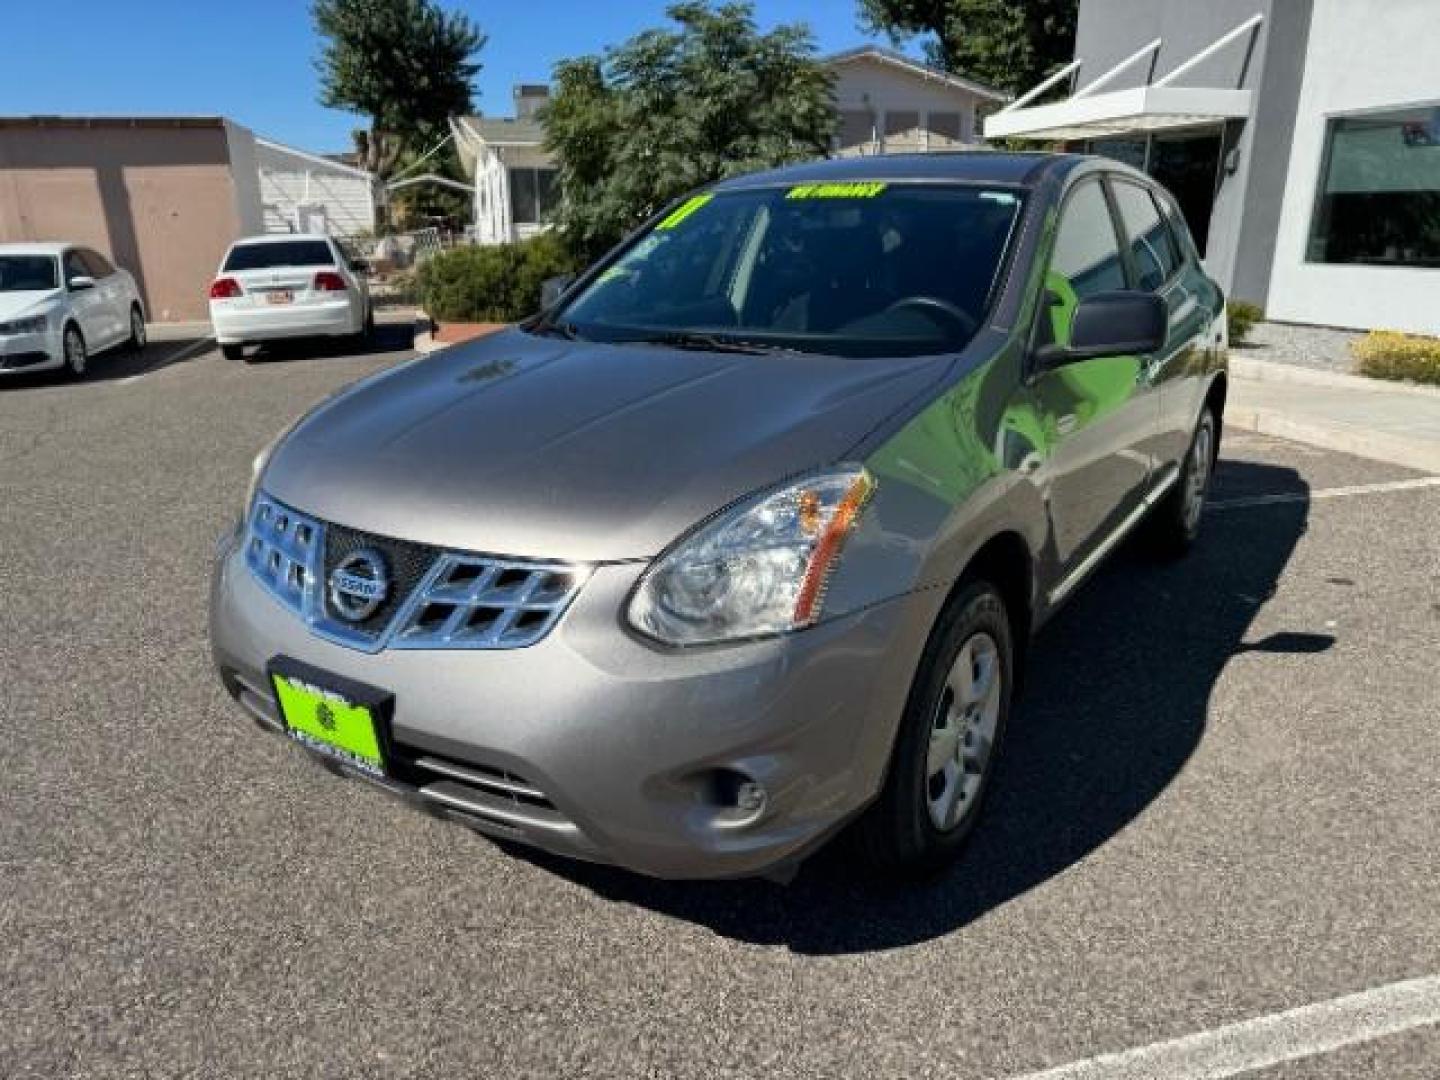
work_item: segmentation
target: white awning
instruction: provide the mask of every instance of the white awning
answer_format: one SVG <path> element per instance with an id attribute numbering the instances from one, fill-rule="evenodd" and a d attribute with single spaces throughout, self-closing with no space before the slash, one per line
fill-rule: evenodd
<path id="1" fill-rule="evenodd" d="M 1158 86 L 1154 85 L 1067 99 L 1062 102 L 994 114 L 985 120 L 984 133 L 987 138 L 1031 138 L 1039 140 L 1077 140 L 1194 126 L 1250 117 L 1253 92 L 1246 90 Z"/>
<path id="2" fill-rule="evenodd" d="M 1080 140 L 1214 124 L 1251 116 L 1252 94 L 1248 89 L 1174 85 L 1179 79 L 1200 67 L 1203 62 L 1248 34 L 1251 49 L 1264 17 L 1258 13 L 1189 58 L 1158 80 L 1128 89 L 1100 92 L 1121 74 L 1149 56 L 1152 66 L 1162 47 L 1162 38 L 1149 42 L 1061 102 L 1035 106 L 1029 104 L 1083 66 L 1078 57 L 1005 108 L 986 119 L 983 132 L 987 138 L 1031 138 L 1039 140 Z"/>

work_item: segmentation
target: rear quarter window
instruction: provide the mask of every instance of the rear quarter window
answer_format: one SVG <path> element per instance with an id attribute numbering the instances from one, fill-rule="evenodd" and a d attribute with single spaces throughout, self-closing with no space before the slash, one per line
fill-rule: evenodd
<path id="1" fill-rule="evenodd" d="M 335 257 L 328 244 L 321 240 L 283 241 L 236 245 L 229 254 L 223 269 L 227 272 L 289 267 L 323 267 L 335 265 Z"/>

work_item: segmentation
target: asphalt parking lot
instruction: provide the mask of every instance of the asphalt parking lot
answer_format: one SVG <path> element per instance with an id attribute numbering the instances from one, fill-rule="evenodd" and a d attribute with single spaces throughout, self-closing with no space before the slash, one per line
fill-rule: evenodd
<path id="1" fill-rule="evenodd" d="M 404 329 L 389 327 L 367 356 L 289 348 L 237 365 L 202 347 L 171 361 L 167 343 L 70 386 L 37 377 L 0 384 L 0 889 L 0 1076 L 904 1076 L 1100 1078 L 1187 1074 L 1210 1041 L 1317 1049 L 1348 1015 L 1326 1004 L 1360 993 L 1358 1011 L 1391 1018 L 1368 1041 L 1243 1074 L 1270 1078 L 1440 1076 L 1440 1027 L 1401 1022 L 1383 988 L 1440 975 L 1440 674 L 1440 491 L 1406 470 L 1259 436 L 1229 433 L 1200 549 L 1183 565 L 1160 565 L 1123 551 L 1043 634 L 986 820 L 963 861 L 941 880 L 896 888 L 859 880 L 833 851 L 812 860 L 794 883 L 668 884 L 506 849 L 328 774 L 245 719 L 212 678 L 205 635 L 207 570 L 214 538 L 238 511 L 252 455 L 299 411 L 343 384 L 408 355 Z M 1312 1005 L 1316 1022 L 1277 1034 L 1254 1021 Z"/>

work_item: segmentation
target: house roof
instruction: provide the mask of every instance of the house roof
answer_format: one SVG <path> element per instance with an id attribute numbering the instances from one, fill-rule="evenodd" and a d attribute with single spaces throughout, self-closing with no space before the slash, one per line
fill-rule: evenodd
<path id="1" fill-rule="evenodd" d="M 29 115 L 25 116 L 0 116 L 0 127 L 95 129 L 102 128 L 207 128 L 222 127 L 228 122 L 221 116 L 133 116 Z"/>
<path id="2" fill-rule="evenodd" d="M 891 66 L 915 76 L 933 80 L 997 102 L 1010 101 L 1010 96 L 1002 91 L 967 77 L 935 68 L 892 49 L 870 44 L 842 51 L 824 58 L 824 62 L 831 67 L 863 60 L 871 60 Z"/>
<path id="3" fill-rule="evenodd" d="M 255 141 L 256 145 L 280 153 L 292 156 L 322 167 L 364 178 L 370 179 L 371 175 L 367 170 L 327 156 L 306 151 L 269 139 L 256 136 Z"/>
<path id="4" fill-rule="evenodd" d="M 545 132 L 542 124 L 532 119 L 500 118 L 489 118 L 477 116 L 466 116 L 461 119 L 462 124 L 475 138 L 492 145 L 541 145 L 545 139 Z"/>

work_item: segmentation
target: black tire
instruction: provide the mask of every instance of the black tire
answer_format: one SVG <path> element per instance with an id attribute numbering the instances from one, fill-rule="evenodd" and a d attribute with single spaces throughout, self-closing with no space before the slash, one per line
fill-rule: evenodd
<path id="1" fill-rule="evenodd" d="M 229 361 L 240 361 L 244 359 L 244 348 L 243 344 L 222 344 L 221 351 L 224 358 Z"/>
<path id="2" fill-rule="evenodd" d="M 1010 621 L 1000 591 L 987 581 L 975 580 L 963 585 L 946 607 L 927 643 L 900 723 L 886 781 L 878 799 L 856 824 L 855 837 L 862 857 L 872 870 L 905 876 L 935 872 L 956 859 L 979 818 L 1001 748 L 1011 706 L 1014 683 L 1014 651 Z M 998 713 L 988 755 L 976 776 L 977 788 L 959 805 L 959 818 L 943 829 L 932 818 L 933 781 L 939 774 L 929 775 L 932 735 L 941 730 L 941 719 L 950 709 L 947 681 L 964 647 L 985 638 L 994 644 L 999 678 Z"/>
<path id="3" fill-rule="evenodd" d="M 64 376 L 77 381 L 84 378 L 88 369 L 88 351 L 83 334 L 76 324 L 70 323 L 65 327 L 62 337 L 63 344 Z"/>
<path id="4" fill-rule="evenodd" d="M 1146 531 L 1146 540 L 1151 551 L 1163 558 L 1179 558 L 1188 553 L 1197 539 L 1203 518 L 1203 504 L 1218 453 L 1219 437 L 1219 423 L 1211 406 L 1207 403 L 1200 415 L 1177 480 L 1167 494 L 1152 512 Z M 1199 477 L 1198 505 L 1195 504 L 1197 476 L 1199 469 L 1204 471 Z"/>
<path id="5" fill-rule="evenodd" d="M 373 308 L 366 310 L 365 318 L 359 332 L 351 336 L 350 343 L 353 348 L 360 349 L 364 348 L 374 338 L 375 324 Z"/>
<path id="6" fill-rule="evenodd" d="M 142 352 L 146 345 L 147 337 L 142 310 L 138 304 L 131 304 L 130 323 L 131 332 L 128 344 L 129 349 L 136 353 Z"/>

